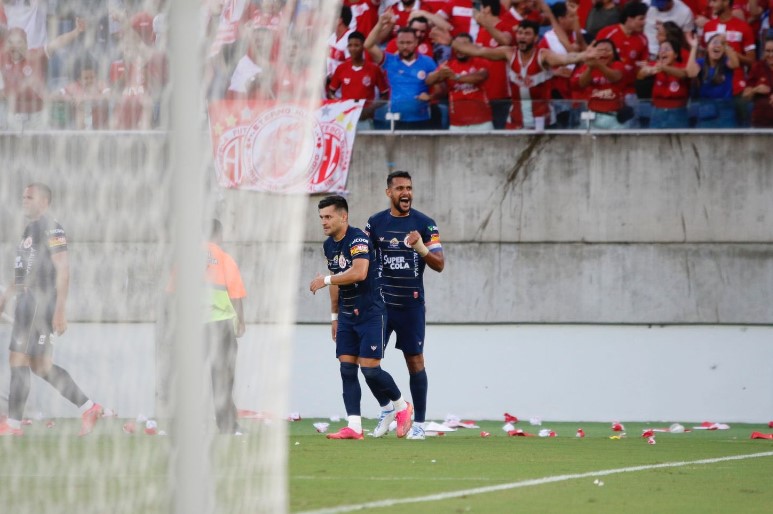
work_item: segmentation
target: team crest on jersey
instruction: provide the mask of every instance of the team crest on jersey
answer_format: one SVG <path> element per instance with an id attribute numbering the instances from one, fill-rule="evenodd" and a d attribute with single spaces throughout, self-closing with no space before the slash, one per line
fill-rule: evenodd
<path id="1" fill-rule="evenodd" d="M 424 80 L 425 79 L 427 75 L 425 71 L 424 70 L 420 70 L 417 75 L 417 76 L 420 80 Z"/>
<path id="2" fill-rule="evenodd" d="M 347 263 L 345 256 L 343 254 L 339 254 L 338 259 L 338 264 L 339 268 L 345 268 Z"/>
<path id="3" fill-rule="evenodd" d="M 371 84 L 371 79 L 368 75 L 364 76 L 362 80 L 362 84 L 367 87 L 369 87 Z"/>
<path id="4" fill-rule="evenodd" d="M 27 250 L 28 249 L 32 246 L 32 239 L 29 235 L 27 238 L 23 240 L 21 245 L 23 249 Z"/>
<path id="5" fill-rule="evenodd" d="M 349 78 L 344 78 L 343 82 L 344 82 L 345 85 L 349 85 L 351 81 L 351 79 Z"/>
<path id="6" fill-rule="evenodd" d="M 672 92 L 676 92 L 679 90 L 680 86 L 679 82 L 673 81 L 669 83 L 669 90 Z"/>
<path id="7" fill-rule="evenodd" d="M 637 56 L 637 54 L 636 50 L 632 49 L 629 53 L 629 57 L 631 60 L 635 60 Z"/>
<path id="8" fill-rule="evenodd" d="M 389 247 L 392 248 L 398 248 L 400 243 L 398 239 L 396 238 L 392 238 L 389 242 Z M 406 238 L 407 240 L 407 235 Z"/>

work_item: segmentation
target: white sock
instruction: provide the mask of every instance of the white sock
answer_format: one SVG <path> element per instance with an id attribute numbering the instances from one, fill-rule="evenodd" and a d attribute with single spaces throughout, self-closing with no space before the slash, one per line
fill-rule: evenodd
<path id="1" fill-rule="evenodd" d="M 399 399 L 393 401 L 394 408 L 399 412 L 407 408 L 407 402 L 403 399 L 402 395 Z"/>
<path id="2" fill-rule="evenodd" d="M 416 426 L 422 429 L 426 428 L 425 427 L 426 422 L 415 422 L 414 421 L 413 426 Z"/>
<path id="3" fill-rule="evenodd" d="M 361 416 L 355 415 L 350 415 L 352 416 L 347 416 L 348 426 L 351 429 L 359 433 L 362 433 L 362 427 Z"/>
<path id="4" fill-rule="evenodd" d="M 93 407 L 95 403 L 91 400 L 87 400 L 83 405 L 79 407 L 79 410 L 81 414 L 83 414 Z"/>
<path id="5" fill-rule="evenodd" d="M 382 411 L 390 412 L 393 411 L 395 407 L 394 406 L 391 401 L 389 403 L 383 406 L 381 406 Z"/>
<path id="6" fill-rule="evenodd" d="M 8 426 L 14 429 L 20 430 L 21 428 L 21 420 L 17 420 L 8 418 L 7 421 Z"/>

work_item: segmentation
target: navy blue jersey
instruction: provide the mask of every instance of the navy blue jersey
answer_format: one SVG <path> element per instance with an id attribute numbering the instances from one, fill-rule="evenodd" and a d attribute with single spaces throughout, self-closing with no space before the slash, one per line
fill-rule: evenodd
<path id="1" fill-rule="evenodd" d="M 429 250 L 433 252 L 442 250 L 438 229 L 434 220 L 412 208 L 407 216 L 393 216 L 388 209 L 373 215 L 369 220 L 365 230 L 368 234 L 373 245 L 378 251 L 378 256 L 382 274 L 383 297 L 387 307 L 405 308 L 424 304 L 423 274 L 427 263 L 405 241 L 410 232 L 416 230 Z"/>
<path id="2" fill-rule="evenodd" d="M 366 234 L 360 229 L 349 226 L 343 238 L 339 241 L 335 241 L 332 237 L 328 237 L 323 244 L 323 248 L 330 272 L 334 274 L 339 274 L 351 268 L 355 259 L 369 259 L 368 273 L 366 279 L 358 283 L 347 285 L 339 285 L 339 294 L 338 299 L 339 315 L 350 316 L 357 316 L 362 320 L 374 315 L 386 313 L 382 295 L 376 254 Z"/>
<path id="3" fill-rule="evenodd" d="M 28 224 L 17 247 L 15 266 L 15 285 L 19 287 L 26 287 L 34 291 L 50 294 L 55 293 L 56 279 L 56 273 L 51 256 L 56 253 L 68 250 L 65 232 L 59 223 L 43 215 L 43 217 Z"/>

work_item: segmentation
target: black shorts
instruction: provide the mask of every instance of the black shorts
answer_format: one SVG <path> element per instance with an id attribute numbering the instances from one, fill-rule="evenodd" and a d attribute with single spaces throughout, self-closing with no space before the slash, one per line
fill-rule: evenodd
<path id="1" fill-rule="evenodd" d="M 13 352 L 23 353 L 29 356 L 40 356 L 52 353 L 52 335 L 53 331 L 52 322 L 56 302 L 55 298 L 42 297 L 29 291 L 24 291 L 16 295 L 16 304 L 14 322 L 9 349 Z"/>

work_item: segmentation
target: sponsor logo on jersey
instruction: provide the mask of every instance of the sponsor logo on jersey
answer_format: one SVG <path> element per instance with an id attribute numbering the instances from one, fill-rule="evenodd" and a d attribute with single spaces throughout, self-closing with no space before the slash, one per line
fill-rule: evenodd
<path id="1" fill-rule="evenodd" d="M 368 252 L 368 245 L 366 244 L 357 244 L 353 246 L 352 246 L 350 250 L 350 252 L 352 256 L 353 257 L 360 254 L 367 254 Z"/>
<path id="2" fill-rule="evenodd" d="M 406 261 L 404 256 L 391 256 L 385 255 L 383 259 L 384 261 L 384 266 L 392 270 L 410 269 L 411 268 L 410 264 Z"/>
<path id="3" fill-rule="evenodd" d="M 431 235 L 430 241 L 433 242 L 438 242 L 440 241 L 440 237 L 439 234 L 435 233 Z"/>
<path id="4" fill-rule="evenodd" d="M 392 248 L 398 248 L 400 243 L 400 241 L 396 238 L 392 238 L 389 242 L 389 247 Z M 407 240 L 407 235 L 406 238 Z"/>
<path id="5" fill-rule="evenodd" d="M 372 351 L 377 351 L 375 350 L 379 347 L 375 346 L 370 346 L 370 347 Z"/>
<path id="6" fill-rule="evenodd" d="M 22 248 L 26 250 L 32 247 L 32 239 L 29 235 L 27 238 L 23 240 L 21 244 Z"/>

